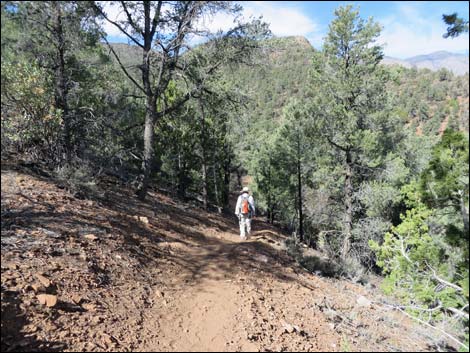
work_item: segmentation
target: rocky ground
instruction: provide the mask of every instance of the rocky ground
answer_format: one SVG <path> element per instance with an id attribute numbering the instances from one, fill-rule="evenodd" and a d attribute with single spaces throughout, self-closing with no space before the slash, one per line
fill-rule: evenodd
<path id="1" fill-rule="evenodd" d="M 49 178 L 11 164 L 2 163 L 1 183 L 1 351 L 10 351 L 421 351 L 432 350 L 435 339 L 401 313 L 381 304 L 386 300 L 374 286 L 366 287 L 343 280 L 323 277 L 307 272 L 288 256 L 284 248 L 285 235 L 261 220 L 254 221 L 252 238 L 243 242 L 238 238 L 238 226 L 235 218 L 202 211 L 198 208 L 175 201 L 162 194 L 152 192 L 145 202 L 138 201 L 129 189 L 113 180 L 101 181 L 102 196 L 94 199 L 78 199 Z"/>

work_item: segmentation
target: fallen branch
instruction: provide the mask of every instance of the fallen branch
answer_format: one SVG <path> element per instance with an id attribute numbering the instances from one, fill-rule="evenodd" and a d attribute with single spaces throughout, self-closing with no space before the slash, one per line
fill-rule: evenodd
<path id="1" fill-rule="evenodd" d="M 435 279 L 441 283 L 454 289 L 458 291 L 462 291 L 464 290 L 460 287 L 443 279 L 439 277 L 434 269 L 425 261 L 425 262 L 427 266 L 433 273 L 433 275 L 434 279 Z"/>
<path id="2" fill-rule="evenodd" d="M 450 307 L 446 309 L 450 311 L 455 314 L 457 314 L 455 315 L 459 317 L 461 316 L 465 317 L 468 321 L 469 319 L 469 314 L 464 312 L 461 310 L 454 308 Z"/>
<path id="3" fill-rule="evenodd" d="M 450 334 L 441 329 L 434 326 L 424 321 L 409 314 L 405 311 L 399 306 L 398 306 L 387 304 L 384 305 L 391 307 L 396 310 L 398 310 L 404 314 L 412 319 L 417 321 L 423 324 L 440 332 L 467 350 L 469 350 L 469 347 L 465 344 Z"/>

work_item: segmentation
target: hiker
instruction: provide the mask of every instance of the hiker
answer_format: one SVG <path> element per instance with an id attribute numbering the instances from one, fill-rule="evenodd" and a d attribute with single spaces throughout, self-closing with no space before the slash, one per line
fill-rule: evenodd
<path id="1" fill-rule="evenodd" d="M 245 234 L 245 228 L 246 226 L 246 231 L 249 237 L 251 230 L 251 219 L 255 214 L 255 205 L 254 201 L 253 196 L 249 195 L 249 187 L 244 187 L 241 192 L 238 198 L 235 210 L 235 213 L 239 219 L 240 229 L 240 236 L 242 240 L 246 240 L 247 238 Z"/>

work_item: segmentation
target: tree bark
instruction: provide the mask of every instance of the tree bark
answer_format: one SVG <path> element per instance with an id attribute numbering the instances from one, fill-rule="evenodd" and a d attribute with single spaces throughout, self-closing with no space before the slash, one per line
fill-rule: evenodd
<path id="1" fill-rule="evenodd" d="M 178 197 L 183 200 L 185 199 L 186 195 L 186 175 L 185 177 L 186 166 L 184 162 L 182 160 L 181 151 L 178 151 L 178 168 L 177 181 Z"/>
<path id="2" fill-rule="evenodd" d="M 206 211 L 208 207 L 208 188 L 207 165 L 206 145 L 205 141 L 206 137 L 205 126 L 205 119 L 203 106 L 201 101 L 199 101 L 201 114 L 201 128 L 200 141 L 202 152 L 202 174 L 203 184 L 202 189 L 203 203 L 203 207 Z"/>
<path id="3" fill-rule="evenodd" d="M 468 236 L 469 232 L 469 216 L 467 208 L 465 204 L 464 195 L 465 194 L 464 191 L 460 190 L 459 193 L 460 205 L 463 223 L 464 225 L 464 234 Z"/>
<path id="4" fill-rule="evenodd" d="M 224 166 L 224 178 L 223 199 L 223 207 L 224 209 L 228 209 L 229 205 L 230 187 L 231 166 L 231 160 L 229 159 L 225 161 Z"/>
<path id="5" fill-rule="evenodd" d="M 302 242 L 304 241 L 303 222 L 302 198 L 302 186 L 301 169 L 300 148 L 300 138 L 298 138 L 297 145 L 297 166 L 298 188 L 298 199 L 299 221 L 299 233 L 300 241 Z"/>
<path id="6" fill-rule="evenodd" d="M 146 97 L 146 109 L 144 133 L 144 146 L 142 166 L 141 183 L 137 193 L 140 200 L 144 200 L 146 196 L 151 173 L 154 154 L 154 128 L 156 120 L 156 102 L 158 95 L 152 92 L 150 77 L 150 53 L 153 35 L 152 35 L 150 27 L 150 2 L 144 0 L 144 40 L 142 62 L 141 66 L 143 87 Z"/>
<path id="7" fill-rule="evenodd" d="M 353 175 L 352 158 L 350 150 L 346 150 L 346 159 L 345 168 L 346 172 L 345 179 L 345 208 L 344 235 L 343 245 L 341 255 L 342 259 L 344 259 L 348 256 L 350 249 L 350 243 L 352 228 L 352 222 L 353 206 L 352 202 L 353 194 L 353 188 L 352 181 Z"/>
<path id="8" fill-rule="evenodd" d="M 66 75 L 65 70 L 65 41 L 62 20 L 62 14 L 60 2 L 54 2 L 55 14 L 55 22 L 54 29 L 57 42 L 57 67 L 55 71 L 56 76 L 55 95 L 55 106 L 62 111 L 62 117 L 64 124 L 63 136 L 64 140 L 66 156 L 66 160 L 69 164 L 72 155 L 71 132 L 71 125 L 68 104 L 68 92 Z"/>
<path id="9" fill-rule="evenodd" d="M 222 211 L 222 208 L 220 204 L 220 197 L 218 185 L 217 174 L 218 169 L 218 165 L 216 162 L 215 165 L 213 167 L 213 174 L 214 192 L 214 196 L 216 205 L 219 213 L 223 212 Z"/>
<path id="10" fill-rule="evenodd" d="M 139 199 L 144 200 L 146 196 L 150 179 L 152 168 L 153 167 L 154 149 L 155 136 L 154 131 L 155 121 L 156 105 L 154 97 L 147 97 L 146 110 L 145 124 L 144 135 L 144 146 L 142 166 L 141 184 L 138 193 Z"/>

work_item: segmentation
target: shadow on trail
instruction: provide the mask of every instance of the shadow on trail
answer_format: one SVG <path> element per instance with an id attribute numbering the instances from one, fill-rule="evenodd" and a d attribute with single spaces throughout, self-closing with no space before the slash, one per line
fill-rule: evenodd
<path id="1" fill-rule="evenodd" d="M 259 220 L 255 220 L 253 224 L 253 232 L 249 241 L 239 242 L 239 226 L 236 217 L 232 218 L 215 213 L 209 213 L 196 208 L 183 206 L 172 201 L 162 202 L 153 197 L 149 197 L 146 201 L 141 201 L 130 195 L 124 198 L 121 192 L 113 195 L 105 205 L 111 209 L 122 211 L 126 209 L 141 215 L 155 215 L 147 217 L 149 222 L 146 227 L 138 226 L 134 223 L 129 224 L 122 234 L 134 245 L 146 244 L 142 247 L 145 251 L 140 258 L 144 267 L 155 266 L 154 262 L 158 257 L 163 257 L 178 265 L 183 282 L 195 285 L 203 280 L 210 279 L 216 280 L 231 279 L 253 273 L 257 276 L 271 276 L 283 282 L 298 281 L 298 279 L 292 272 L 285 271 L 288 267 L 295 266 L 295 262 L 282 251 L 277 250 L 270 245 L 280 245 L 285 238 L 276 228 Z M 123 227 L 123 219 L 112 223 L 113 227 Z"/>
<path id="2" fill-rule="evenodd" d="M 282 243 L 284 236 L 274 227 L 257 219 L 253 223 L 253 234 L 248 242 L 240 242 L 239 238 L 238 221 L 235 216 L 229 217 L 209 212 L 177 202 L 166 196 L 151 192 L 145 201 L 139 200 L 130 189 L 117 182 L 103 186 L 104 196 L 93 198 L 94 203 L 88 207 L 82 207 L 86 200 L 79 200 L 72 197 L 67 198 L 67 202 L 80 205 L 66 211 L 59 211 L 60 203 L 42 198 L 38 200 L 22 191 L 17 196 L 25 199 L 25 208 L 16 210 L 2 210 L 2 231 L 17 227 L 33 230 L 40 228 L 58 236 L 61 240 L 65 240 L 70 236 L 80 236 L 88 232 L 97 234 L 101 241 L 98 246 L 103 246 L 109 236 L 121 243 L 121 249 L 137 260 L 144 271 L 160 266 L 160 259 L 164 258 L 178 265 L 179 273 L 189 282 L 196 284 L 204 279 L 226 279 L 253 273 L 257 276 L 271 276 L 282 281 L 299 281 L 295 273 L 287 271 L 288 267 L 295 266 L 295 262 L 284 253 L 271 246 Z M 33 174 L 36 179 L 51 184 L 51 193 L 64 194 L 64 191 L 58 191 L 53 180 Z M 145 217 L 145 222 L 140 218 Z"/>
<path id="3" fill-rule="evenodd" d="M 24 326 L 28 324 L 27 313 L 20 309 L 21 300 L 18 297 L 17 293 L 5 290 L 2 287 L 1 310 L 2 325 L 1 328 L 1 352 L 32 352 L 58 352 L 66 350 L 66 344 L 61 342 L 43 341 L 39 340 L 33 335 L 24 335 L 23 330 Z"/>

